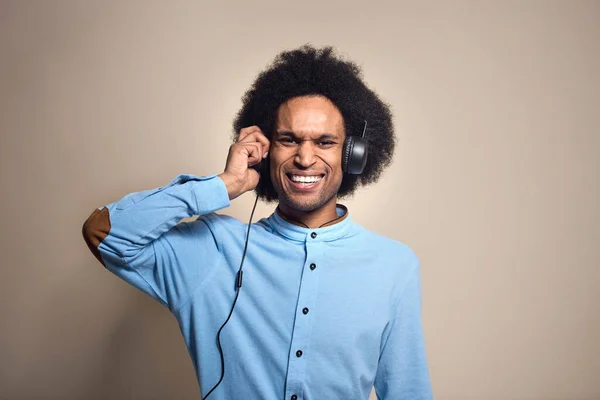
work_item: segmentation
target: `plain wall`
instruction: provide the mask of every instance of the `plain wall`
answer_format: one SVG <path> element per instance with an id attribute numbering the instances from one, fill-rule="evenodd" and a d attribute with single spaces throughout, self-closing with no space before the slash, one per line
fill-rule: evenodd
<path id="1" fill-rule="evenodd" d="M 196 399 L 199 393 L 192 365 L 176 322 L 167 309 L 106 271 L 90 253 L 81 236 L 81 224 L 94 209 L 135 191 L 162 186 L 182 172 L 203 175 L 222 172 L 230 140 L 231 122 L 250 83 L 279 51 L 308 43 L 334 46 L 364 67 L 366 82 L 393 106 L 398 142 L 395 160 L 379 183 L 345 201 L 355 222 L 412 246 L 422 262 L 424 330 L 434 393 L 437 400 L 600 399 L 600 73 L 600 1 L 391 1 L 387 2 L 309 1 L 294 2 L 74 1 L 0 1 L 1 260 L 0 291 L 0 399 Z M 247 221 L 254 197 L 248 193 L 222 212 Z M 274 205 L 260 204 L 257 218 L 269 215 Z"/>

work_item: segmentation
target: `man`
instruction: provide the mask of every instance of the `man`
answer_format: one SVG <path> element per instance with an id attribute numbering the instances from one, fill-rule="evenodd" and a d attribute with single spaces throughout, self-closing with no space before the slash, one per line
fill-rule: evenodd
<path id="1" fill-rule="evenodd" d="M 390 109 L 362 82 L 360 70 L 354 63 L 338 58 L 331 48 L 318 49 L 308 46 L 281 53 L 267 70 L 261 73 L 243 100 L 243 106 L 234 123 L 235 142 L 230 148 L 223 174 L 206 176 L 180 175 L 166 186 L 129 195 L 94 212 L 85 223 L 82 232 L 92 252 L 106 268 L 167 306 L 177 318 L 196 371 L 203 395 L 215 399 L 281 399 L 300 400 L 367 399 L 373 385 L 380 400 L 415 400 L 432 398 L 422 333 L 419 261 L 407 246 L 372 233 L 352 221 L 346 208 L 336 202 L 339 197 L 352 194 L 358 185 L 375 182 L 393 154 L 394 140 Z M 265 201 L 278 201 L 277 210 L 269 217 L 249 226 L 215 211 L 228 207 L 231 200 L 252 189 Z M 360 171 L 349 171 L 348 158 L 354 156 L 346 140 L 368 141 L 368 156 Z M 180 223 L 182 218 L 200 215 L 194 222 Z"/>

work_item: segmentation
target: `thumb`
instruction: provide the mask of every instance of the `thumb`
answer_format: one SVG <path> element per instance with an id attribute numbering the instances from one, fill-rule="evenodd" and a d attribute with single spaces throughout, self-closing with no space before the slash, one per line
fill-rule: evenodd
<path id="1" fill-rule="evenodd" d="M 256 169 L 252 168 L 248 168 L 247 173 L 247 179 L 248 191 L 251 190 L 255 189 L 260 179 L 260 174 Z"/>

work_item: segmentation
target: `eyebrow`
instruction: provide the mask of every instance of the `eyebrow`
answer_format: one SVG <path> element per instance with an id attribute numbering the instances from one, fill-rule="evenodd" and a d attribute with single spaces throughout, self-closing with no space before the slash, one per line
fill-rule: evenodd
<path id="1" fill-rule="evenodd" d="M 295 139 L 298 139 L 298 137 L 294 132 L 285 130 L 281 130 L 276 132 L 278 137 L 291 137 Z M 315 141 L 322 140 L 331 139 L 338 140 L 339 138 L 337 135 L 329 133 L 325 133 L 321 135 L 314 139 L 307 139 L 310 140 L 317 140 Z"/>

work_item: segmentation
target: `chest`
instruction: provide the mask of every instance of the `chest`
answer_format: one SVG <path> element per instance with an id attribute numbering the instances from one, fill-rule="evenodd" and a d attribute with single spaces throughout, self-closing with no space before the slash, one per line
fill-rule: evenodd
<path id="1" fill-rule="evenodd" d="M 387 273 L 386 257 L 378 257 L 355 246 L 343 246 L 327 243 L 295 244 L 274 242 L 262 252 L 250 251 L 244 264 L 244 295 L 240 296 L 239 311 L 259 324 L 263 333 L 269 332 L 269 337 L 277 337 L 294 347 L 310 347 L 343 353 L 349 348 L 371 353 L 378 351 L 382 333 L 392 313 L 394 284 Z"/>

